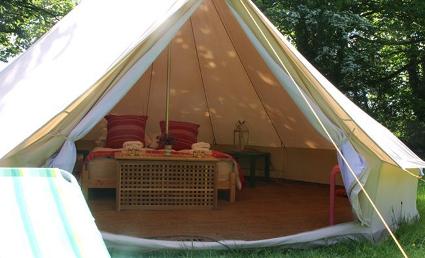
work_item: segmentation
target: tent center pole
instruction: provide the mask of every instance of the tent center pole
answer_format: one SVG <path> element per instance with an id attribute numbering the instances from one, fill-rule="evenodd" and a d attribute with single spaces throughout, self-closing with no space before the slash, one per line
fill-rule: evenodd
<path id="1" fill-rule="evenodd" d="M 170 83 L 171 65 L 171 46 L 172 42 L 170 42 L 168 49 L 168 55 L 167 74 L 166 95 L 166 99 L 165 116 L 165 134 L 168 139 L 169 129 L 169 116 L 170 88 Z"/>

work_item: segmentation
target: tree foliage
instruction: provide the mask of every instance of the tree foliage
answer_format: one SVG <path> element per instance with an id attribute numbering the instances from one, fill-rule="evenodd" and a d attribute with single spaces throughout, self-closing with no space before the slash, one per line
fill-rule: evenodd
<path id="1" fill-rule="evenodd" d="M 74 5 L 73 0 L 0 0 L 0 61 L 7 62 L 8 59 L 17 55 L 27 48 L 57 22 L 60 18 L 71 10 Z"/>
<path id="2" fill-rule="evenodd" d="M 421 0 L 337 0 L 333 1 L 315 0 L 256 0 L 255 2 L 280 30 L 287 35 L 301 53 L 335 85 L 364 110 L 387 127 L 419 153 L 424 155 L 425 143 L 425 1 Z"/>

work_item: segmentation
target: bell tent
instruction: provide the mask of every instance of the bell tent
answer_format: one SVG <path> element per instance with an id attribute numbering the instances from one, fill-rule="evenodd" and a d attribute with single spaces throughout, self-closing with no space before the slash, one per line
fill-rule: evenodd
<path id="1" fill-rule="evenodd" d="M 230 240 L 221 243 L 209 242 L 190 243 L 190 247 L 223 248 L 223 243 L 230 246 L 249 247 L 329 243 L 341 239 L 361 237 L 376 239 L 385 229 L 370 201 L 374 203 L 392 228 L 400 222 L 417 218 L 416 199 L 417 180 L 425 163 L 388 130 L 365 113 L 339 91 L 302 56 L 249 0 L 208 0 L 118 1 L 84 0 L 29 49 L 0 73 L 0 116 L 1 126 L 0 165 L 4 167 L 56 167 L 69 171 L 73 169 L 76 159 L 78 144 L 97 141 L 106 131 L 103 119 L 108 113 L 147 115 L 146 135 L 158 135 L 160 121 L 164 119 L 167 82 L 170 87 L 170 120 L 188 121 L 200 124 L 198 140 L 220 147 L 233 145 L 235 121 L 248 121 L 250 147 L 271 152 L 272 177 L 319 183 L 328 183 L 329 171 L 338 161 L 344 185 L 353 211 L 354 221 L 299 234 L 255 241 Z M 162 241 L 133 238 L 104 233 L 104 238 L 112 244 L 158 248 L 175 248 L 183 246 L 185 242 Z"/>

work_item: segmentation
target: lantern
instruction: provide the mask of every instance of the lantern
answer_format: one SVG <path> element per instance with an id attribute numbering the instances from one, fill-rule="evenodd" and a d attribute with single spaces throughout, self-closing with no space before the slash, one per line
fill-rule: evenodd
<path id="1" fill-rule="evenodd" d="M 233 142 L 236 148 L 240 150 L 244 150 L 245 146 L 248 145 L 249 139 L 249 130 L 246 124 L 246 121 L 243 120 L 243 121 L 238 120 L 236 124 L 235 123 L 234 133 L 234 137 Z"/>

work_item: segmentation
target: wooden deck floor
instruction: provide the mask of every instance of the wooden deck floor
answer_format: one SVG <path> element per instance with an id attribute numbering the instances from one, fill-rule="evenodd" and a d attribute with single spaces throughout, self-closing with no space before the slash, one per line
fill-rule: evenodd
<path id="1" fill-rule="evenodd" d="M 281 181 L 277 182 L 259 182 L 255 188 L 245 188 L 237 193 L 237 201 L 231 204 L 224 199 L 219 200 L 217 209 L 211 210 L 186 210 L 144 211 L 138 210 L 116 211 L 113 192 L 100 194 L 95 192 L 91 195 L 89 204 L 100 230 L 114 233 L 140 237 L 170 239 L 236 239 L 251 240 L 277 237 L 316 229 L 327 226 L 328 217 L 328 186 L 324 185 L 290 181 Z M 336 223 L 352 221 L 352 216 L 351 208 L 347 198 L 337 196 L 336 203 Z"/>

